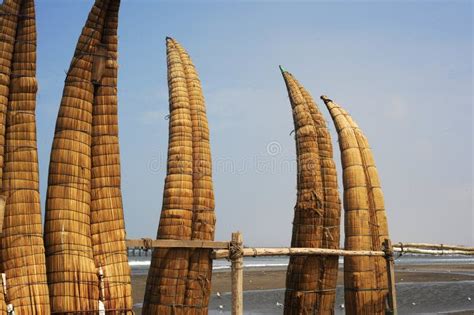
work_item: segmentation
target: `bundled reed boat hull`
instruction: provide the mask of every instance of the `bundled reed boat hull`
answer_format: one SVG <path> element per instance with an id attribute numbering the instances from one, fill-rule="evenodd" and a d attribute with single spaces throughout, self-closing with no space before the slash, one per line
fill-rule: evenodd
<path id="1" fill-rule="evenodd" d="M 96 0 L 80 36 L 66 80 L 58 116 L 51 154 L 46 211 L 45 238 L 49 284 L 52 312 L 98 312 L 100 300 L 110 311 L 131 309 L 129 268 L 126 262 L 125 236 L 120 191 L 120 174 L 118 150 L 116 84 L 117 30 L 118 0 Z M 105 276 L 99 281 L 100 268 Z"/>
<path id="2" fill-rule="evenodd" d="M 167 37 L 168 80 L 170 99 L 170 122 L 167 171 L 161 216 L 157 237 L 163 239 L 190 239 L 213 240 L 215 223 L 214 204 L 214 196 L 212 182 L 212 169 L 208 127 L 204 101 L 198 76 L 189 56 L 179 43 Z M 159 249 L 154 251 L 148 276 L 143 310 L 143 314 L 207 314 L 212 270 L 212 262 L 208 250 Z"/>
<path id="3" fill-rule="evenodd" d="M 42 230 L 36 133 L 35 111 L 37 86 L 36 79 L 36 40 L 35 9 L 33 0 L 17 0 L 15 1 L 5 1 L 1 6 L 0 27 L 2 32 L 0 40 L 0 118 L 0 140 L 2 185 L 1 190 L 6 199 L 1 245 L 1 264 L 6 280 L 6 292 L 2 292 L 1 297 L 7 301 L 0 301 L 0 310 L 4 310 L 5 302 L 19 314 L 50 314 L 48 287 L 46 283 L 46 269 Z"/>
<path id="4" fill-rule="evenodd" d="M 373 157 L 366 138 L 357 125 L 344 109 L 325 96 L 322 96 L 334 122 L 339 136 L 339 141 L 343 170 L 344 190 L 345 226 L 345 249 L 350 250 L 372 250 L 379 251 L 383 249 L 383 241 L 388 238 L 388 229 L 382 192 Z M 346 256 L 344 260 L 344 277 L 346 313 L 351 314 L 384 314 L 388 291 L 386 263 L 383 257 Z"/>
<path id="5" fill-rule="evenodd" d="M 215 224 L 216 220 L 214 210 L 214 195 L 212 177 L 212 165 L 209 130 L 206 112 L 204 97 L 202 92 L 201 83 L 195 68 L 188 54 L 180 44 L 174 40 L 175 47 L 179 52 L 185 71 L 187 87 L 189 92 L 189 96 L 193 138 L 193 206 L 192 239 L 199 240 L 214 240 Z M 197 314 L 207 314 L 211 286 L 212 266 L 212 260 L 210 259 L 209 250 L 197 249 L 191 252 L 185 298 L 185 303 L 187 310 Z"/>
<path id="6" fill-rule="evenodd" d="M 340 202 L 337 187 L 337 177 L 334 162 L 332 156 L 332 148 L 330 136 L 323 117 L 309 93 L 304 89 L 292 75 L 282 69 L 293 111 L 298 168 L 297 185 L 298 191 L 291 246 L 298 247 L 339 248 Z M 300 257 L 290 257 L 287 275 L 285 301 L 285 314 L 328 314 L 333 313 L 334 309 L 338 262 L 337 257 L 304 256 Z"/>
<path id="7" fill-rule="evenodd" d="M 180 59 L 179 51 L 175 47 L 174 42 L 167 40 L 167 52 L 169 99 L 170 106 L 168 156 L 167 174 L 165 181 L 162 209 L 158 231 L 156 238 L 190 240 L 192 235 L 193 201 L 193 150 L 191 112 L 184 67 Z M 172 314 L 173 310 L 182 313 L 186 288 L 186 279 L 188 272 L 190 251 L 182 249 L 158 249 L 153 251 L 153 255 L 147 279 L 143 310 L 143 314 Z"/>
<path id="8" fill-rule="evenodd" d="M 118 39 L 117 32 L 120 1 L 110 1 L 105 19 L 99 54 L 95 55 L 96 65 L 93 69 L 93 78 L 95 86 L 92 123 L 91 162 L 91 234 L 95 266 L 102 269 L 103 275 L 102 279 L 104 291 L 99 294 L 107 311 L 119 313 L 131 312 L 132 306 L 130 268 L 128 264 L 127 251 L 125 240 L 125 228 L 121 190 L 120 156 L 118 130 L 117 71 L 118 73 L 117 52 Z"/>

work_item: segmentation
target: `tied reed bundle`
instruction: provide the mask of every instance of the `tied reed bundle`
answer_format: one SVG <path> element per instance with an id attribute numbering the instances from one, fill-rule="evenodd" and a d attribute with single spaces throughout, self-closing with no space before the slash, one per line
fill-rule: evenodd
<path id="1" fill-rule="evenodd" d="M 367 139 L 359 128 L 346 111 L 327 97 L 322 96 L 334 122 L 338 133 L 343 170 L 345 210 L 345 248 L 349 250 L 372 250 L 379 251 L 383 249 L 382 243 L 388 236 L 388 230 L 383 197 L 376 166 Z M 386 263 L 383 257 L 347 256 L 344 260 L 345 303 L 348 314 L 385 314 L 385 300 L 388 293 Z"/>
<path id="2" fill-rule="evenodd" d="M 130 291 L 130 276 L 124 243 L 125 236 L 120 191 L 120 175 L 118 149 L 116 108 L 117 38 L 116 31 L 119 0 L 96 0 L 80 36 L 66 80 L 57 122 L 51 155 L 46 213 L 45 236 L 51 304 L 53 312 L 98 312 L 99 299 L 112 311 L 129 309 L 131 304 Z M 105 297 L 99 293 L 98 268 L 104 272 Z"/>
<path id="3" fill-rule="evenodd" d="M 295 128 L 298 169 L 297 180 L 298 190 L 291 247 L 299 247 L 338 248 L 339 243 L 340 203 L 337 188 L 337 179 L 334 162 L 332 158 L 332 149 L 331 140 L 324 119 L 310 95 L 291 74 L 281 68 L 288 92 L 292 109 Z M 285 298 L 285 314 L 319 313 L 324 314 L 334 312 L 335 291 L 338 265 L 336 256 L 332 257 L 306 256 L 295 256 L 290 258 L 290 262 L 288 268 Z"/>
<path id="4" fill-rule="evenodd" d="M 193 202 L 193 145 L 191 112 L 184 66 L 173 41 L 167 39 L 167 59 L 170 115 L 169 120 L 169 134 L 167 172 L 165 183 L 161 216 L 157 235 L 158 239 L 172 239 L 189 240 L 192 236 Z M 186 279 L 188 272 L 190 251 L 185 249 L 159 249 L 154 251 L 147 279 L 143 310 L 143 314 L 173 314 L 176 310 L 183 309 L 186 287 Z"/>
<path id="5" fill-rule="evenodd" d="M 104 273 L 105 294 L 104 298 L 105 310 L 114 310 L 118 313 L 132 309 L 130 268 L 128 264 L 127 251 L 125 240 L 125 227 L 122 203 L 118 129 L 117 76 L 118 69 L 117 56 L 117 47 L 118 43 L 117 34 L 119 6 L 119 1 L 110 1 L 104 26 L 101 42 L 101 50 L 96 56 L 94 61 L 97 65 L 93 69 L 93 80 L 96 80 L 94 98 L 92 124 L 92 145 L 91 152 L 92 156 L 91 207 L 91 233 L 94 258 L 96 267 L 101 267 Z"/>
<path id="6" fill-rule="evenodd" d="M 20 10 L 20 5 L 19 1 L 9 0 L 11 1 L 4 1 L 0 6 L 0 28 L 1 32 L 0 43 L 0 123 L 0 187 L 2 185 L 4 162 L 5 143 L 6 117 L 8 107 L 9 91 L 11 67 L 16 36 L 18 17 Z M 6 313 L 7 309 L 5 298 L 6 294 L 3 282 L 0 288 L 0 313 Z M 0 270 L 3 274 L 5 272 L 3 264 L 0 264 Z M 0 262 L 3 260 L 0 250 Z M 5 196 L 2 195 L 2 199 L 6 201 Z M 3 224 L 4 217 L 2 217 L 1 219 Z M 3 210 L 5 212 L 5 204 Z"/>
<path id="7" fill-rule="evenodd" d="M 1 139 L 6 141 L 0 145 L 4 157 L 2 185 L 2 190 L 6 198 L 3 229 L 3 234 L 1 239 L 2 267 L 7 282 L 6 289 L 1 298 L 6 297 L 6 303 L 19 314 L 50 314 L 48 286 L 46 279 L 46 266 L 42 232 L 37 149 L 35 113 L 37 85 L 36 80 L 36 34 L 34 0 L 17 0 L 15 1 L 5 1 L 1 7 L 0 26 L 2 30 L 0 41 L 1 57 L 9 56 L 11 60 L 1 59 L 2 92 L 9 92 L 1 94 L 1 106 L 5 108 L 4 100 L 8 102 L 6 114 L 2 109 Z M 6 67 L 10 62 L 10 68 Z M 4 125 L 6 117 L 6 129 Z"/>
<path id="8" fill-rule="evenodd" d="M 198 75 L 187 52 L 173 39 L 167 38 L 168 79 L 170 99 L 170 123 L 167 172 L 162 210 L 158 232 L 158 239 L 190 239 L 213 240 L 215 223 L 213 186 L 212 181 L 212 167 L 209 138 L 209 133 L 204 100 Z M 143 314 L 207 314 L 212 270 L 212 262 L 208 250 L 199 249 L 193 250 L 173 249 L 167 250 L 161 249 L 154 252 L 148 277 L 143 310 Z"/>
<path id="9" fill-rule="evenodd" d="M 214 210 L 215 206 L 214 201 L 214 195 L 212 177 L 212 166 L 209 131 L 205 103 L 200 81 L 196 70 L 188 54 L 181 45 L 174 40 L 170 39 L 174 44 L 179 53 L 185 70 L 186 80 L 189 96 L 192 125 L 193 141 L 193 208 L 192 239 L 201 240 L 214 240 L 215 224 L 216 220 Z M 209 250 L 203 249 L 197 249 L 192 252 L 190 257 L 188 277 L 186 288 L 185 303 L 187 311 L 193 314 L 207 314 L 211 286 L 212 268 L 212 260 L 210 259 Z"/>

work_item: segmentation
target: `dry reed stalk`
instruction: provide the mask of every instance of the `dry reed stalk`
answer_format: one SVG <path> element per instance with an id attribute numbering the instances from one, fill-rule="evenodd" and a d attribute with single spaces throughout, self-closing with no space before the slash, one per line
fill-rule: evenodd
<path id="1" fill-rule="evenodd" d="M 58 313 L 73 312 L 98 312 L 99 286 L 97 270 L 95 265 L 91 237 L 90 214 L 91 194 L 91 163 L 92 121 L 94 94 L 92 79 L 94 55 L 99 53 L 105 19 L 109 3 L 109 0 L 96 0 L 80 36 L 67 76 L 57 120 L 55 134 L 51 154 L 46 209 L 45 238 L 49 288 L 50 292 L 51 310 Z"/>
<path id="2" fill-rule="evenodd" d="M 127 251 L 125 240 L 125 227 L 121 192 L 120 155 L 119 148 L 118 125 L 117 78 L 118 69 L 117 56 L 118 37 L 117 39 L 118 16 L 120 0 L 110 0 L 108 7 L 101 39 L 101 45 L 102 51 L 95 55 L 93 70 L 95 83 L 92 125 L 92 137 L 91 156 L 92 160 L 91 179 L 91 234 L 94 258 L 96 267 L 101 267 L 104 274 L 105 296 L 103 297 L 106 310 L 111 311 L 124 312 L 132 309 L 130 268 L 128 264 Z"/>
<path id="3" fill-rule="evenodd" d="M 351 117 L 337 104 L 325 96 L 322 96 L 334 122 L 338 133 L 343 168 L 344 188 L 345 222 L 345 248 L 349 250 L 381 250 L 383 240 L 388 237 L 388 232 L 383 197 L 373 157 L 366 138 Z M 385 300 L 388 292 L 387 287 L 387 276 L 386 265 L 383 257 L 344 257 L 345 302 L 348 314 L 383 314 L 385 310 Z"/>
<path id="4" fill-rule="evenodd" d="M 167 58 L 170 113 L 169 120 L 169 135 L 167 173 L 165 180 L 163 203 L 157 237 L 159 239 L 171 239 L 188 240 L 192 238 L 193 230 L 193 128 L 191 116 L 190 96 L 188 90 L 185 68 L 175 43 L 172 39 L 167 38 Z M 159 249 L 154 251 L 148 275 L 143 307 L 143 314 L 183 314 L 185 310 L 185 297 L 189 264 L 190 250 L 184 249 Z"/>
<path id="5" fill-rule="evenodd" d="M 50 314 L 49 297 L 46 275 L 45 253 L 43 241 L 40 199 L 35 114 L 37 85 L 36 80 L 36 34 L 34 1 L 30 0 L 16 1 L 21 4 L 11 67 L 6 130 L 5 159 L 3 178 L 3 193 L 6 197 L 4 225 L 2 239 L 2 266 L 6 274 L 7 284 L 7 304 L 11 304 L 18 314 Z"/>
<path id="6" fill-rule="evenodd" d="M 337 181 L 334 163 L 332 159 L 332 150 L 331 141 L 323 118 L 309 94 L 297 81 L 292 75 L 281 68 L 284 77 L 293 111 L 293 115 L 295 127 L 298 170 L 298 193 L 293 226 L 292 247 L 313 247 L 338 248 L 339 234 L 340 204 L 337 189 Z M 300 256 L 290 258 L 287 276 L 285 299 L 285 314 L 331 313 L 334 309 L 335 290 L 337 277 L 337 257 Z"/>
<path id="7" fill-rule="evenodd" d="M 184 68 L 189 98 L 193 138 L 193 208 L 192 239 L 207 240 L 214 240 L 215 224 L 216 220 L 214 210 L 214 195 L 212 179 L 212 166 L 209 130 L 204 97 L 202 92 L 201 83 L 194 65 L 185 49 L 175 39 L 170 39 L 174 44 L 180 55 Z M 196 249 L 191 252 L 185 298 L 186 314 L 207 314 L 211 287 L 212 267 L 212 260 L 208 249 Z"/>

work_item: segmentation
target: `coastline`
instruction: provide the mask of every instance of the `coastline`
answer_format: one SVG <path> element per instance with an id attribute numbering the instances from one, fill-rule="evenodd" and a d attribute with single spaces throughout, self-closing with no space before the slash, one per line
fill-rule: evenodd
<path id="1" fill-rule="evenodd" d="M 405 264 L 396 266 L 396 277 L 397 289 L 400 293 L 399 298 L 399 307 L 402 308 L 406 306 L 415 309 L 419 309 L 417 302 L 423 300 L 422 305 L 425 297 L 419 294 L 425 294 L 427 300 L 434 297 L 439 290 L 450 291 L 447 295 L 452 294 L 458 295 L 465 292 L 466 297 L 460 296 L 453 309 L 446 312 L 441 308 L 439 313 L 446 314 L 474 314 L 474 264 L 418 264 L 412 265 Z M 284 292 L 286 272 L 286 266 L 272 267 L 244 268 L 244 287 L 246 303 L 246 309 L 256 307 L 255 303 L 259 303 L 259 299 L 263 300 L 269 299 L 268 304 L 282 303 L 282 296 Z M 218 310 L 221 304 L 228 310 L 230 305 L 230 270 L 216 270 L 213 272 L 210 314 Z M 132 274 L 133 296 L 136 314 L 141 314 L 141 304 L 143 299 L 147 274 Z M 337 304 L 340 309 L 336 314 L 343 314 L 341 303 L 343 288 L 343 275 L 341 267 L 338 276 L 338 286 L 339 296 Z M 257 310 L 251 314 L 278 314 L 280 310 L 276 308 L 268 313 Z M 412 298 L 416 301 L 411 302 L 403 300 Z M 253 296 L 257 297 L 255 302 L 252 302 Z M 218 291 L 222 297 L 216 296 Z M 449 309 L 449 305 L 442 305 Z M 427 310 L 428 314 L 433 311 Z M 431 304 L 437 302 L 432 300 Z M 275 302 L 269 301 L 273 299 Z"/>

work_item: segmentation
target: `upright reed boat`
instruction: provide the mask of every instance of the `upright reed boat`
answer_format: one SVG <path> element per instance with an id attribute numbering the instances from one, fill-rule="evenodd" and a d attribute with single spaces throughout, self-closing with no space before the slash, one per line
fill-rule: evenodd
<path id="1" fill-rule="evenodd" d="M 388 238 L 388 229 L 383 196 L 378 175 L 373 156 L 366 137 L 345 110 L 326 96 L 322 96 L 336 127 L 338 134 L 343 170 L 345 221 L 345 249 L 350 250 L 372 250 L 379 251 L 383 249 L 383 241 Z M 385 257 L 353 256 L 345 256 L 344 261 L 344 281 L 346 314 L 385 314 L 386 299 L 388 292 L 388 282 Z"/>
<path id="2" fill-rule="evenodd" d="M 297 177 L 297 201 L 295 209 L 291 247 L 339 248 L 340 202 L 337 186 L 337 177 L 333 155 L 330 135 L 323 117 L 312 97 L 296 79 L 291 74 L 280 67 L 286 84 L 292 109 L 295 128 L 295 134 L 298 170 Z M 338 264 L 338 256 L 291 256 L 287 273 L 284 314 L 332 314 L 334 310 Z"/>
<path id="3" fill-rule="evenodd" d="M 212 168 L 208 126 L 204 99 L 199 78 L 188 54 L 176 40 L 167 37 L 167 52 L 169 99 L 170 106 L 169 127 L 168 160 L 161 216 L 157 235 L 158 239 L 201 240 L 213 240 L 215 227 L 214 198 L 212 179 Z M 153 255 L 146 286 L 143 314 L 207 314 L 211 283 L 212 265 L 208 250 L 198 249 L 156 249 Z"/>
<path id="4" fill-rule="evenodd" d="M 52 311 L 58 313 L 95 313 L 100 310 L 113 313 L 128 312 L 132 306 L 131 296 L 130 273 L 126 255 L 125 234 L 120 187 L 120 170 L 117 117 L 117 35 L 119 0 L 96 0 L 80 36 L 66 79 L 57 120 L 50 161 L 46 210 L 45 239 L 49 286 Z"/>
<path id="5" fill-rule="evenodd" d="M 35 5 L 33 0 L 5 0 L 0 6 L 0 174 L 1 193 L 5 201 L 5 210 L 2 214 L 3 227 L 1 239 L 1 269 L 3 274 L 0 298 L 0 312 L 6 313 L 14 311 L 18 314 L 49 314 L 50 310 L 48 289 L 46 281 L 46 269 L 42 230 L 36 133 L 36 118 L 35 114 L 37 86 L 36 75 L 36 28 Z"/>
<path id="6" fill-rule="evenodd" d="M 118 38 L 117 33 L 120 1 L 110 1 L 104 26 L 99 54 L 94 56 L 98 65 L 93 70 L 92 77 L 95 87 L 92 122 L 91 161 L 91 235 L 94 259 L 96 266 L 103 277 L 105 291 L 100 293 L 100 297 L 104 302 L 105 309 L 110 312 L 123 313 L 131 310 L 133 305 L 132 300 L 130 268 L 128 264 L 127 249 L 125 242 L 126 235 L 122 201 L 120 159 L 118 128 L 117 76 L 118 72 L 117 53 Z"/>

